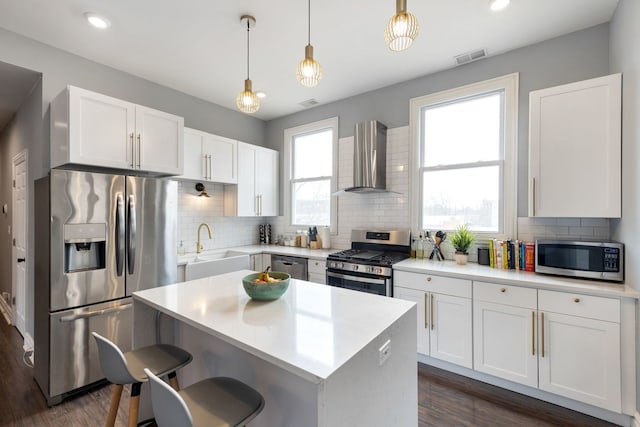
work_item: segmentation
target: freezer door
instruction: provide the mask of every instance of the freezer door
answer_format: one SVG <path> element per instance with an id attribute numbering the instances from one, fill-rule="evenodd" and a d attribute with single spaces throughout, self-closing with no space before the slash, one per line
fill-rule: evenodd
<path id="1" fill-rule="evenodd" d="M 49 400 L 54 400 L 55 397 L 100 380 L 104 378 L 100 365 L 95 339 L 91 336 L 91 332 L 95 332 L 106 337 L 118 345 L 123 352 L 130 351 L 132 347 L 132 302 L 129 297 L 112 302 L 54 313 L 50 316 Z"/>
<path id="2" fill-rule="evenodd" d="M 167 179 L 126 176 L 126 183 L 127 192 L 125 205 L 127 229 L 126 260 L 126 296 L 133 292 L 162 285 L 171 284 L 177 282 L 177 182 Z"/>
<path id="3" fill-rule="evenodd" d="M 51 172 L 50 185 L 51 220 L 50 245 L 50 312 L 97 303 L 124 297 L 125 293 L 125 276 L 117 272 L 118 245 L 123 246 L 123 242 L 117 238 L 118 216 L 118 200 L 124 199 L 125 187 L 124 176 L 53 169 Z M 124 230 L 120 235 L 124 238 Z"/>

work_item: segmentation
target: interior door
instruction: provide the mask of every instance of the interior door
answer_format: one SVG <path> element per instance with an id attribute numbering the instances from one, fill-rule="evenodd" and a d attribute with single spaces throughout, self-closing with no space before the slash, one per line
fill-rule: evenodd
<path id="1" fill-rule="evenodd" d="M 15 298 L 13 310 L 13 322 L 20 333 L 25 337 L 26 327 L 26 288 L 27 266 L 27 248 L 26 229 L 27 207 L 28 194 L 27 181 L 27 153 L 24 151 L 13 158 L 13 204 L 14 210 L 12 219 L 13 241 L 13 294 Z"/>

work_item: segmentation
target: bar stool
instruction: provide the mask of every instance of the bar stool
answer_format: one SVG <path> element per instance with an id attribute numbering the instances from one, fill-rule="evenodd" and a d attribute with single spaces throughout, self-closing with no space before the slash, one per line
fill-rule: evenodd
<path id="1" fill-rule="evenodd" d="M 144 347 L 124 353 L 111 341 L 92 331 L 97 344 L 101 366 L 105 376 L 114 386 L 109 412 L 105 426 L 110 427 L 114 425 L 124 384 L 132 384 L 129 408 L 128 427 L 136 427 L 139 410 L 139 404 L 141 385 L 148 380 L 145 370 L 147 368 L 158 376 L 168 375 L 170 383 L 177 391 L 179 387 L 175 371 L 191 362 L 192 358 L 191 354 L 175 346 L 164 344 L 158 344 Z"/>
<path id="2" fill-rule="evenodd" d="M 216 377 L 200 381 L 179 391 L 173 389 L 147 369 L 144 370 L 148 378 L 151 391 L 151 401 L 156 423 L 160 427 L 214 427 L 243 426 L 257 416 L 262 410 L 265 403 L 261 394 L 247 385 L 235 379 L 226 377 Z"/>

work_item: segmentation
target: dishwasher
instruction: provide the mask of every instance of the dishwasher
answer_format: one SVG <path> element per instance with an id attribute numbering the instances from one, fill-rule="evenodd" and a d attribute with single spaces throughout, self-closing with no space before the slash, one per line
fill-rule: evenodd
<path id="1" fill-rule="evenodd" d="M 307 264 L 308 260 L 305 258 L 271 254 L 271 270 L 274 271 L 289 273 L 292 278 L 296 279 L 307 280 Z"/>

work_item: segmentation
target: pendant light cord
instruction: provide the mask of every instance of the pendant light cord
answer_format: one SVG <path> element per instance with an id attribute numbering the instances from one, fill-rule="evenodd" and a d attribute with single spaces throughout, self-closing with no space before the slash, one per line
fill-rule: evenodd
<path id="1" fill-rule="evenodd" d="M 311 0 L 308 0 L 308 43 L 310 46 L 310 21 L 311 23 L 310 16 L 310 4 Z"/>
<path id="2" fill-rule="evenodd" d="M 249 64 L 250 58 L 249 51 L 250 47 L 249 40 L 250 34 L 249 36 L 250 30 L 250 21 L 251 20 L 247 19 L 247 81 L 249 78 L 249 68 L 250 70 Z"/>

